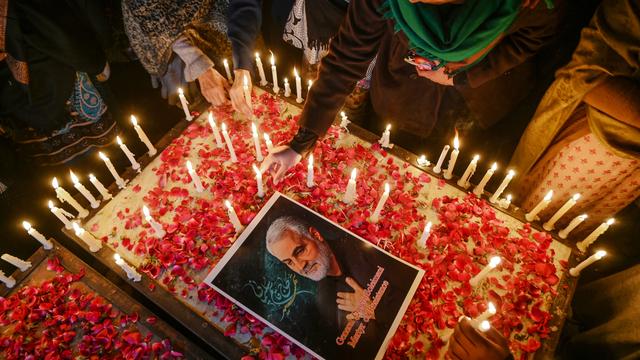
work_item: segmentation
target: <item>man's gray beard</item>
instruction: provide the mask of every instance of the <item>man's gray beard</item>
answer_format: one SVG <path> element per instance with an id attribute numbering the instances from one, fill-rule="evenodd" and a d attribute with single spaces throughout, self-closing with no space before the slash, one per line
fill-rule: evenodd
<path id="1" fill-rule="evenodd" d="M 331 259 L 333 254 L 331 249 L 326 242 L 322 241 L 316 241 L 320 255 L 319 256 L 315 263 L 310 265 L 318 264 L 316 268 L 313 272 L 309 273 L 305 273 L 302 275 L 314 281 L 319 281 L 326 277 L 331 265 Z"/>

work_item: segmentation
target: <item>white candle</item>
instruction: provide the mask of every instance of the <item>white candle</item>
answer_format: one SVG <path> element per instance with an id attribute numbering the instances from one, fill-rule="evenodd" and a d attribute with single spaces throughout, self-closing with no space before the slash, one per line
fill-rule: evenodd
<path id="1" fill-rule="evenodd" d="M 257 166 L 254 163 L 252 166 L 256 177 L 257 189 L 257 196 L 261 198 L 265 197 L 264 196 L 264 193 L 262 175 L 260 171 Z"/>
<path id="2" fill-rule="evenodd" d="M 308 85 L 307 87 L 308 93 L 310 92 L 313 82 L 310 78 L 308 81 Z"/>
<path id="3" fill-rule="evenodd" d="M 148 154 L 150 157 L 154 156 L 157 152 L 156 148 L 154 146 L 150 141 L 146 134 L 140 126 L 138 125 L 136 117 L 133 115 L 131 115 L 130 119 L 137 134 L 140 140 L 144 143 L 148 150 Z"/>
<path id="4" fill-rule="evenodd" d="M 272 75 L 273 87 L 273 91 L 276 95 L 278 93 L 280 89 L 279 90 L 278 82 L 277 71 L 275 63 L 275 58 L 272 52 L 271 54 L 270 60 L 271 66 Z"/>
<path id="5" fill-rule="evenodd" d="M 482 332 L 486 332 L 490 330 L 491 328 L 490 322 L 487 320 L 485 320 L 481 322 L 480 323 L 478 326 L 478 330 Z"/>
<path id="6" fill-rule="evenodd" d="M 296 101 L 297 103 L 301 103 L 303 102 L 302 93 L 302 89 L 301 80 L 300 76 L 299 76 L 296 68 L 294 66 L 294 74 L 296 85 L 296 96 L 297 94 Z"/>
<path id="7" fill-rule="evenodd" d="M 260 56 L 258 52 L 256 52 L 255 55 L 256 60 L 256 64 L 258 71 L 260 79 L 260 85 L 262 86 L 266 86 L 267 82 L 262 62 Z"/>
<path id="8" fill-rule="evenodd" d="M 490 260 L 487 266 L 484 267 L 477 275 L 470 279 L 469 283 L 472 287 L 476 287 L 479 284 L 487 277 L 490 272 L 498 266 L 501 262 L 501 258 L 497 256 L 493 256 Z"/>
<path id="9" fill-rule="evenodd" d="M 427 160 L 426 155 L 421 155 L 417 160 L 417 162 L 418 166 L 423 167 L 428 167 L 430 164 L 431 163 Z"/>
<path id="10" fill-rule="evenodd" d="M 115 169 L 109 158 L 101 152 L 99 152 L 99 156 L 104 162 L 111 174 L 114 178 L 117 185 L 120 189 L 124 188 L 126 184 L 125 180 L 121 178 Z"/>
<path id="11" fill-rule="evenodd" d="M 31 262 L 22 260 L 12 255 L 5 253 L 0 258 L 5 261 L 20 269 L 23 272 L 27 270 L 32 266 Z"/>
<path id="12" fill-rule="evenodd" d="M 223 122 L 221 125 L 223 136 L 225 140 L 228 150 L 230 154 L 230 160 L 234 163 L 238 161 L 231 140 L 227 131 L 226 124 Z"/>
<path id="13" fill-rule="evenodd" d="M 313 154 L 310 154 L 308 159 L 307 174 L 307 187 L 312 188 L 314 185 L 314 159 Z"/>
<path id="14" fill-rule="evenodd" d="M 391 124 L 388 124 L 380 139 L 379 140 L 379 144 L 380 144 L 382 148 L 389 148 L 391 147 L 390 142 L 390 132 Z"/>
<path id="15" fill-rule="evenodd" d="M 548 231 L 552 231 L 555 227 L 555 223 L 572 207 L 576 204 L 581 195 L 578 193 L 576 193 L 546 222 L 543 224 L 543 228 Z"/>
<path id="16" fill-rule="evenodd" d="M 375 208 L 373 213 L 370 218 L 371 222 L 376 223 L 379 221 L 379 217 L 382 210 L 389 196 L 390 191 L 390 187 L 388 183 L 386 182 L 385 181 L 384 187 L 384 191 L 379 200 Z"/>
<path id="17" fill-rule="evenodd" d="M 70 176 L 71 178 L 75 188 L 90 202 L 90 206 L 95 209 L 99 207 L 100 202 L 92 195 L 84 185 L 80 183 L 78 178 L 71 170 L 70 172 Z"/>
<path id="18" fill-rule="evenodd" d="M 76 236 L 80 238 L 89 248 L 90 252 L 95 252 L 99 251 L 102 247 L 102 243 L 99 241 L 92 235 L 80 226 L 77 222 L 73 222 L 72 225 Z"/>
<path id="19" fill-rule="evenodd" d="M 186 163 L 187 169 L 190 176 L 194 185 L 196 191 L 199 193 L 203 192 L 204 190 L 200 177 L 197 174 L 190 160 L 187 160 Z"/>
<path id="20" fill-rule="evenodd" d="M 508 209 L 511 203 L 512 199 L 512 195 L 510 194 L 508 194 L 505 199 L 500 200 L 499 205 L 500 207 L 504 209 Z"/>
<path id="21" fill-rule="evenodd" d="M 471 185 L 470 180 L 474 173 L 477 167 L 477 163 L 480 157 L 479 155 L 475 155 L 471 161 L 463 174 L 463 176 L 458 180 L 457 184 L 462 187 L 466 189 Z"/>
<path id="22" fill-rule="evenodd" d="M 244 75 L 243 80 L 243 90 L 246 103 L 251 107 L 252 106 L 251 95 L 251 94 L 248 83 L 248 79 L 246 75 Z"/>
<path id="23" fill-rule="evenodd" d="M 127 275 L 128 279 L 132 280 L 133 282 L 137 282 L 141 281 L 141 274 L 136 271 L 131 265 L 124 261 L 118 253 L 114 254 L 115 263 L 120 266 L 121 269 L 124 270 Z"/>
<path id="24" fill-rule="evenodd" d="M 473 192 L 476 196 L 480 197 L 484 192 L 484 189 L 490 179 L 493 175 L 497 168 L 497 164 L 498 163 L 494 162 L 490 169 L 488 169 L 478 185 L 474 188 Z"/>
<path id="25" fill-rule="evenodd" d="M 102 196 L 103 200 L 108 200 L 112 198 L 111 194 L 109 192 L 105 187 L 93 174 L 89 174 L 89 177 L 90 181 Z"/>
<path id="26" fill-rule="evenodd" d="M 158 222 L 151 216 L 150 211 L 146 205 L 143 205 L 143 208 L 142 208 L 145 219 L 149 224 L 151 226 L 155 233 L 158 238 L 163 238 L 166 233 L 163 229 L 162 225 Z"/>
<path id="27" fill-rule="evenodd" d="M 193 118 L 191 114 L 190 113 L 188 105 L 189 104 L 186 98 L 182 89 L 178 87 L 178 91 L 179 99 L 181 103 L 186 120 L 189 121 L 193 120 Z"/>
<path id="28" fill-rule="evenodd" d="M 454 149 L 451 154 L 446 171 L 444 173 L 444 178 L 447 179 L 451 179 L 453 175 L 453 170 L 455 166 L 456 161 L 459 154 L 459 140 L 457 132 L 456 135 L 454 139 Z"/>
<path id="29" fill-rule="evenodd" d="M 515 175 L 515 171 L 511 170 L 509 170 L 507 175 L 499 186 L 495 193 L 490 197 L 489 201 L 492 203 L 496 203 L 501 195 L 509 184 Z"/>
<path id="30" fill-rule="evenodd" d="M 472 320 L 475 324 L 481 324 L 482 322 L 487 320 L 492 316 L 496 314 L 497 310 L 495 306 L 492 302 L 488 302 L 487 306 L 487 310 L 482 313 L 477 317 Z"/>
<path id="31" fill-rule="evenodd" d="M 67 230 L 71 230 L 72 226 L 71 222 L 68 218 L 73 218 L 73 215 L 67 212 L 62 209 L 55 206 L 54 205 L 52 201 L 48 201 L 48 208 L 49 206 L 51 212 L 62 222 Z"/>
<path id="32" fill-rule="evenodd" d="M 558 233 L 559 237 L 563 239 L 566 239 L 571 231 L 573 230 L 585 220 L 588 216 L 589 215 L 583 214 L 578 216 L 577 216 L 562 230 Z"/>
<path id="33" fill-rule="evenodd" d="M 577 266 L 570 269 L 569 272 L 571 276 L 575 277 L 579 276 L 580 273 L 583 269 L 606 256 L 607 252 L 603 250 L 599 250 L 594 254 L 577 265 Z"/>
<path id="34" fill-rule="evenodd" d="M 421 235 L 418 241 L 418 246 L 423 249 L 426 248 L 426 243 L 430 235 L 430 233 L 432 226 L 432 222 L 429 221 L 425 226 Z"/>
<path id="35" fill-rule="evenodd" d="M 117 136 L 116 139 L 118 144 L 120 148 L 124 153 L 130 162 L 132 166 L 133 169 L 139 171 L 140 169 L 140 165 L 136 160 L 134 155 L 123 142 L 119 136 Z"/>
<path id="36" fill-rule="evenodd" d="M 284 83 L 284 96 L 286 97 L 290 97 L 291 93 L 291 90 L 290 85 L 287 78 L 286 77 L 283 79 Z"/>
<path id="37" fill-rule="evenodd" d="M 66 202 L 74 208 L 79 213 L 78 217 L 83 218 L 89 214 L 88 210 L 84 209 L 66 190 L 59 186 L 58 182 L 55 176 L 52 181 L 52 185 L 56 193 L 57 198 L 62 202 Z"/>
<path id="38" fill-rule="evenodd" d="M 357 172 L 356 168 L 354 168 L 351 173 L 350 179 L 348 182 L 348 184 L 343 198 L 343 202 L 349 204 L 353 202 L 357 196 L 356 185 L 356 178 Z"/>
<path id="39" fill-rule="evenodd" d="M 216 143 L 216 147 L 218 148 L 222 148 L 223 146 L 222 140 L 220 134 L 220 133 L 214 119 L 213 114 L 209 111 L 208 117 L 208 121 L 213 133 Z"/>
<path id="40" fill-rule="evenodd" d="M 588 247 L 597 240 L 597 238 L 607 231 L 610 226 L 615 222 L 615 219 L 611 218 L 599 226 L 590 234 L 582 241 L 577 243 L 577 247 L 581 252 L 585 252 Z"/>
<path id="41" fill-rule="evenodd" d="M 339 126 L 346 131 L 348 131 L 348 125 L 350 122 L 345 112 L 343 111 L 340 112 L 341 120 L 340 124 Z"/>
<path id="42" fill-rule="evenodd" d="M 437 165 L 433 168 L 433 172 L 438 173 L 442 172 L 441 171 L 441 168 L 446 157 L 450 148 L 450 146 L 449 145 L 445 145 L 436 164 Z"/>
<path id="43" fill-rule="evenodd" d="M 242 231 L 243 227 L 231 203 L 229 200 L 225 200 L 224 204 L 227 208 L 229 218 L 236 232 L 236 233 L 240 233 Z"/>
<path id="44" fill-rule="evenodd" d="M 263 133 L 263 137 L 267 148 L 267 151 L 270 153 L 273 148 L 273 145 L 271 140 L 268 134 L 267 133 Z"/>
<path id="45" fill-rule="evenodd" d="M 32 237 L 42 244 L 45 250 L 49 250 L 53 248 L 53 243 L 48 240 L 39 232 L 34 228 L 33 228 L 29 222 L 23 220 L 22 224 L 25 229 L 31 237 Z"/>
<path id="46" fill-rule="evenodd" d="M 252 134 L 256 156 L 256 160 L 259 162 L 263 161 L 263 156 L 261 150 L 258 131 L 257 127 L 255 123 L 252 123 L 251 126 L 252 130 Z"/>
<path id="47" fill-rule="evenodd" d="M 4 283 L 7 288 L 13 288 L 14 285 L 15 287 L 16 281 L 12 276 L 6 276 L 3 271 L 0 270 L 0 281 Z"/>
<path id="48" fill-rule="evenodd" d="M 227 59 L 223 59 L 223 66 L 225 70 L 226 75 L 229 82 L 230 83 L 234 82 L 231 74 L 229 63 Z"/>
<path id="49" fill-rule="evenodd" d="M 538 219 L 538 215 L 540 211 L 544 210 L 547 207 L 551 200 L 553 196 L 553 190 L 549 190 L 549 191 L 544 197 L 529 213 L 525 214 L 525 216 L 526 220 L 530 222 L 535 220 Z"/>

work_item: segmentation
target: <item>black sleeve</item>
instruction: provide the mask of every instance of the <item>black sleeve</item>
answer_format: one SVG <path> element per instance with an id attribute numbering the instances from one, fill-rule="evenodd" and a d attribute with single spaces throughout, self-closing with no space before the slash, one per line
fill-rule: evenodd
<path id="1" fill-rule="evenodd" d="M 262 0 L 231 0 L 228 10 L 228 36 L 232 45 L 233 59 L 233 65 L 235 69 L 243 69 L 251 71 L 252 67 L 252 53 L 255 48 L 255 43 L 261 26 L 262 16 Z"/>

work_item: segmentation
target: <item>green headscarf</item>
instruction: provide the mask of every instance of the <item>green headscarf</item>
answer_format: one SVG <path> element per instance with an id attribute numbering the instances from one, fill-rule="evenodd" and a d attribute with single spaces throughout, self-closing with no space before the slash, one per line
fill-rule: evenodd
<path id="1" fill-rule="evenodd" d="M 510 27 L 521 9 L 522 0 L 467 0 L 460 4 L 435 5 L 420 3 L 412 3 L 407 0 L 386 0 L 382 10 L 386 17 L 394 21 L 396 31 L 402 31 L 407 37 L 409 41 L 409 47 L 422 57 L 440 62 L 439 67 L 447 63 L 462 61 L 483 50 Z M 474 62 L 482 60 L 482 56 Z"/>

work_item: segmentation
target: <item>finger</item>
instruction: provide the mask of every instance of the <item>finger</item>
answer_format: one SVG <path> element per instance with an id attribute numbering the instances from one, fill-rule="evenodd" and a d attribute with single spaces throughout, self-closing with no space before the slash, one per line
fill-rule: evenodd
<path id="1" fill-rule="evenodd" d="M 355 299 L 355 295 L 354 293 L 344 292 L 338 292 L 337 295 L 339 297 L 350 301 L 354 301 Z"/>
<path id="2" fill-rule="evenodd" d="M 272 155 L 270 155 L 266 157 L 260 165 L 260 172 L 263 174 L 270 169 L 275 160 L 275 157 Z"/>
<path id="3" fill-rule="evenodd" d="M 361 291 L 364 289 L 359 286 L 359 285 L 353 278 L 349 277 L 347 277 L 345 281 L 350 287 L 356 291 Z"/>
<path id="4" fill-rule="evenodd" d="M 277 183 L 281 180 L 289 169 L 289 168 L 282 163 L 279 163 L 278 169 L 276 171 L 274 175 L 274 182 Z"/>
<path id="5" fill-rule="evenodd" d="M 455 335 L 450 339 L 447 355 L 448 354 L 449 355 L 451 359 L 457 360 L 461 360 L 469 358 L 466 352 L 457 341 Z"/>
<path id="6" fill-rule="evenodd" d="M 489 340 L 494 343 L 498 346 L 503 348 L 508 347 L 508 342 L 506 338 L 496 329 L 492 327 L 487 331 L 483 335 L 489 339 L 487 340 Z"/>
<path id="7" fill-rule="evenodd" d="M 480 345 L 486 342 L 486 340 L 482 334 L 474 327 L 474 323 L 466 318 L 459 322 L 459 326 L 460 334 L 464 335 L 474 346 Z"/>
<path id="8" fill-rule="evenodd" d="M 349 312 L 352 312 L 356 310 L 354 306 L 348 305 L 338 305 L 338 309 Z"/>

